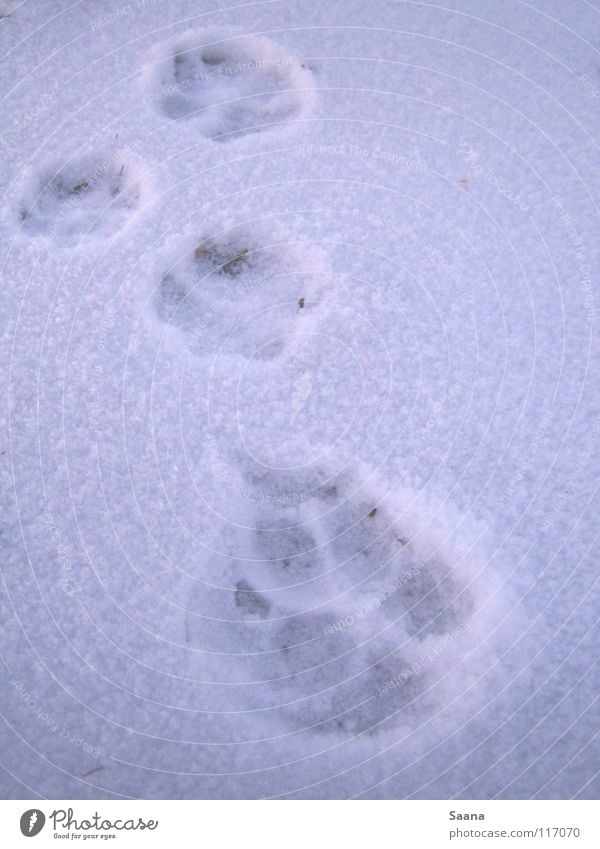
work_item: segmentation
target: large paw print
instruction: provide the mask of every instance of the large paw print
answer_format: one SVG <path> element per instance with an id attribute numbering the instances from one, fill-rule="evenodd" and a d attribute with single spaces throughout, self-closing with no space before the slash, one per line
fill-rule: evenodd
<path id="1" fill-rule="evenodd" d="M 93 232 L 100 235 L 115 235 L 145 198 L 145 181 L 139 166 L 128 153 L 116 152 L 103 158 L 97 157 L 79 158 L 66 163 L 48 166 L 31 178 L 29 188 L 19 205 L 19 217 L 24 231 L 30 234 L 39 234 L 64 237 L 85 232 Z"/>
<path id="2" fill-rule="evenodd" d="M 236 35 L 224 30 L 207 29 L 181 37 L 167 47 L 167 57 L 159 62 L 154 81 L 158 106 L 170 119 L 193 119 L 202 134 L 217 141 L 230 141 L 240 136 L 261 131 L 302 117 L 308 112 L 314 99 L 312 75 L 300 62 L 267 38 Z"/>
<path id="3" fill-rule="evenodd" d="M 318 306 L 317 301 L 328 276 L 323 271 L 324 261 L 321 252 L 310 245 L 294 244 L 287 234 L 274 235 L 273 229 L 234 227 L 213 235 L 201 235 L 183 251 L 183 255 L 167 270 L 163 272 L 158 289 L 156 307 L 161 320 L 185 333 L 189 347 L 196 354 L 204 356 L 220 353 L 267 361 L 281 354 L 290 338 L 300 334 L 309 326 Z"/>
<path id="4" fill-rule="evenodd" d="M 363 496 L 357 500 L 340 504 L 332 511 L 328 520 L 328 547 L 340 579 L 340 584 L 351 584 L 345 593 L 364 600 L 364 604 L 375 603 L 383 614 L 399 624 L 409 636 L 423 639 L 430 635 L 443 635 L 465 622 L 473 612 L 473 597 L 467 576 L 453 564 L 446 561 L 442 546 L 425 551 L 414 530 L 394 518 L 387 509 L 378 507 L 373 497 Z"/>
<path id="5" fill-rule="evenodd" d="M 471 572 L 441 535 L 431 531 L 430 522 L 414 516 L 404 504 L 381 498 L 381 493 L 347 477 L 333 481 L 289 475 L 263 475 L 259 484 L 267 496 L 256 510 L 252 562 L 232 561 L 231 571 L 236 577 L 235 601 L 241 621 L 261 624 L 247 632 L 249 674 L 270 692 L 272 710 L 284 715 L 295 727 L 348 734 L 371 733 L 397 723 L 412 725 L 436 709 L 435 688 L 449 651 L 464 640 L 477 612 L 477 593 Z"/>

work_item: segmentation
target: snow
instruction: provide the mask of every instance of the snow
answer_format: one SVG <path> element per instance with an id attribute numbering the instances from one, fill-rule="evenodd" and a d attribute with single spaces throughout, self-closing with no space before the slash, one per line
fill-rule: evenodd
<path id="1" fill-rule="evenodd" d="M 1 3 L 2 129 L 1 473 L 2 795 L 8 798 L 590 798 L 598 795 L 597 457 L 600 421 L 595 281 L 598 275 L 598 8 L 583 2 L 328 3 L 322 7 L 300 0 L 219 9 L 204 0 L 75 2 Z"/>

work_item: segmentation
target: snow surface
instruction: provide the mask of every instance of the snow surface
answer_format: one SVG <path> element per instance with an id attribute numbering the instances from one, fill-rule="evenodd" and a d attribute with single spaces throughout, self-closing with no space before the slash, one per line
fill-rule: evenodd
<path id="1" fill-rule="evenodd" d="M 1 479 L 1 795 L 10 798 L 457 798 L 598 797 L 599 785 L 597 498 L 600 403 L 597 389 L 598 169 L 600 9 L 587 0 L 448 0 L 444 3 L 268 1 L 219 8 L 205 0 L 26 1 L 1 3 L 2 115 Z"/>

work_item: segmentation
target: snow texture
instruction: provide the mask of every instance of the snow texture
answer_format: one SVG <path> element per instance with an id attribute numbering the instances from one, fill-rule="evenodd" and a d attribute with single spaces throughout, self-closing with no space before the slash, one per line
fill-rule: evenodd
<path id="1" fill-rule="evenodd" d="M 592 3 L 453 1 L 442 4 L 294 0 L 218 8 L 206 0 L 27 1 L 0 3 L 2 231 L 0 470 L 0 670 L 1 680 L 0 791 L 7 798 L 595 798 L 598 794 L 598 445 L 600 433 L 597 369 L 599 9 Z"/>

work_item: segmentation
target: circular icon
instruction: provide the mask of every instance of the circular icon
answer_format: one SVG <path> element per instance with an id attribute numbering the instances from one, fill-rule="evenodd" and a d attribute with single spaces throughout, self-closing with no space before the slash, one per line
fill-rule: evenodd
<path id="1" fill-rule="evenodd" d="M 45 815 L 40 809 L 31 809 L 24 812 L 20 819 L 20 828 L 23 835 L 29 837 L 33 837 L 40 833 L 45 823 Z"/>

